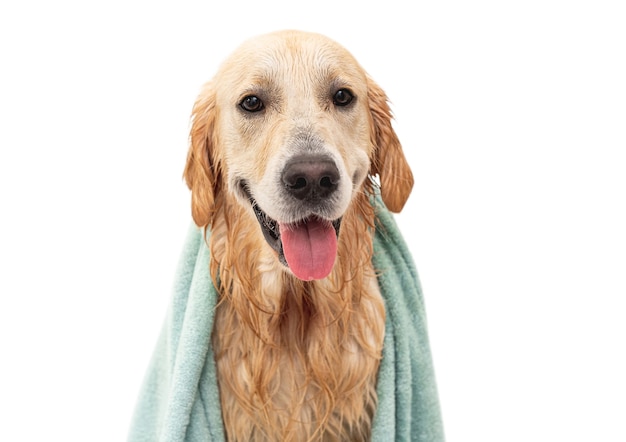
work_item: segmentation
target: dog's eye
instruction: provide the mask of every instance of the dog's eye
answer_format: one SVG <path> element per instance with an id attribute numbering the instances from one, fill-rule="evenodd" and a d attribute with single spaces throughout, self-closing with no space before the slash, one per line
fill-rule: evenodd
<path id="1" fill-rule="evenodd" d="M 335 92 L 333 99 L 333 103 L 337 106 L 346 106 L 352 102 L 355 97 L 349 89 L 342 88 Z"/>
<path id="2" fill-rule="evenodd" d="M 262 100 L 259 97 L 252 95 L 246 97 L 238 104 L 242 109 L 248 112 L 258 112 L 264 109 L 264 105 Z"/>

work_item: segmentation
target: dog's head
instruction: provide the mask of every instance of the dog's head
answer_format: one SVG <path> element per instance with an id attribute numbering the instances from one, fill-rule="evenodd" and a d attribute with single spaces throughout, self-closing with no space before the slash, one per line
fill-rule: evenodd
<path id="1" fill-rule="evenodd" d="M 320 35 L 294 31 L 284 31 L 259 37 L 246 42 L 229 57 L 212 80 L 205 85 L 193 109 L 190 149 L 185 170 L 185 178 L 192 192 L 192 214 L 197 225 L 206 226 L 212 223 L 216 198 L 223 192 L 230 193 L 255 214 L 266 242 L 277 252 L 278 258 L 300 279 L 319 279 L 327 276 L 333 267 L 342 217 L 356 194 L 362 191 L 367 176 L 379 176 L 383 201 L 391 211 L 400 212 L 413 186 L 413 178 L 391 123 L 391 115 L 386 96 L 348 52 L 335 42 Z"/>

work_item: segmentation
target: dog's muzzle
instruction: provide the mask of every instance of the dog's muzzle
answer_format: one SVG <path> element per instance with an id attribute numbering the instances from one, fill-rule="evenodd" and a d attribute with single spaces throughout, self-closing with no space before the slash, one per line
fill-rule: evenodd
<path id="1" fill-rule="evenodd" d="M 332 159 L 325 156 L 296 156 L 287 162 L 280 177 L 285 197 L 292 200 L 294 211 L 298 213 L 298 221 L 286 223 L 272 219 L 259 205 L 252 195 L 245 180 L 240 182 L 240 187 L 247 196 L 261 228 L 265 240 L 276 252 L 281 263 L 289 267 L 296 277 L 303 280 L 323 279 L 332 271 L 337 253 L 337 242 L 342 218 L 330 220 L 323 214 L 333 202 L 333 195 L 339 187 L 340 173 Z"/>

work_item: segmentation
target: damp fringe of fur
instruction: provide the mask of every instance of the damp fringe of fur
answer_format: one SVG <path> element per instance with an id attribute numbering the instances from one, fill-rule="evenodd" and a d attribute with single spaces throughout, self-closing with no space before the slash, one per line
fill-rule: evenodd
<path id="1" fill-rule="evenodd" d="M 224 421 L 234 427 L 227 429 L 227 434 L 238 435 L 239 440 L 339 440 L 349 438 L 364 439 L 368 438 L 376 402 L 375 381 L 381 349 L 377 343 L 384 332 L 384 308 L 380 299 L 364 282 L 375 279 L 371 265 L 374 213 L 366 193 L 358 195 L 343 220 L 336 266 L 327 280 L 303 282 L 284 271 L 272 277 L 278 278 L 271 291 L 262 279 L 268 275 L 259 270 L 258 228 L 251 216 L 234 201 L 224 198 L 217 202 L 216 212 L 221 222 L 213 223 L 218 229 L 212 231 L 209 244 L 212 256 L 211 275 L 221 294 L 213 343 L 219 370 L 237 369 L 237 373 L 220 378 L 220 389 L 225 389 L 237 400 L 223 403 L 223 412 L 235 417 Z"/>

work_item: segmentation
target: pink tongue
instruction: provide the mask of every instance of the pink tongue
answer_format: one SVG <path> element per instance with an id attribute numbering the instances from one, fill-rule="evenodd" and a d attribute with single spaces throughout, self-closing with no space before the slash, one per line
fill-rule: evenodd
<path id="1" fill-rule="evenodd" d="M 305 222 L 297 224 L 280 224 L 280 230 L 283 247 L 283 253 L 291 271 L 301 280 L 307 280 L 322 279 L 329 275 L 334 264 L 337 252 L 337 239 L 335 230 L 330 222 L 312 218 Z"/>

